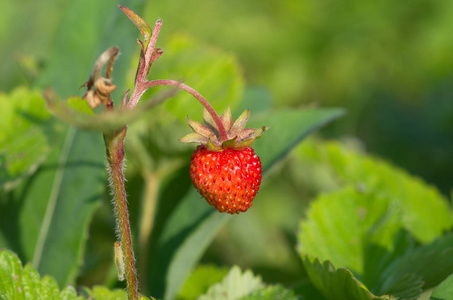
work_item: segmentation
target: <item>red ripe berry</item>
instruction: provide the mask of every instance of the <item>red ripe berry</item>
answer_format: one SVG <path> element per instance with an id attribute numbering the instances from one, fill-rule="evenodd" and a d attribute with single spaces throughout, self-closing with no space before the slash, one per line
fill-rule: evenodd
<path id="1" fill-rule="evenodd" d="M 220 119 L 227 136 L 222 140 L 219 128 L 213 119 L 205 109 L 203 116 L 206 126 L 186 118 L 194 132 L 180 139 L 183 143 L 200 143 L 192 155 L 190 173 L 194 186 L 205 199 L 220 212 L 226 212 L 232 214 L 244 212 L 251 206 L 252 202 L 258 191 L 261 181 L 261 161 L 250 146 L 258 138 L 263 135 L 268 128 L 264 126 L 258 129 L 244 128 L 250 115 L 247 109 L 234 123 L 229 107 Z"/>
<path id="2" fill-rule="evenodd" d="M 247 147 L 241 150 L 227 149 L 220 152 L 209 151 L 205 145 L 199 145 L 192 155 L 192 161 L 190 169 L 190 174 L 194 185 L 202 196 L 206 199 L 209 204 L 215 207 L 218 211 L 232 214 L 246 211 L 252 204 L 252 202 L 259 189 L 261 181 L 261 163 L 259 158 L 251 147 Z"/>

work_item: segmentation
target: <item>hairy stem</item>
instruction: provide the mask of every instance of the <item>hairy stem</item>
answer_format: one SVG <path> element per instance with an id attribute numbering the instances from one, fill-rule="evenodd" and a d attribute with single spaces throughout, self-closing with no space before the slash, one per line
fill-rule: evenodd
<path id="1" fill-rule="evenodd" d="M 127 129 L 126 127 L 111 133 L 104 133 L 104 139 L 106 148 L 109 171 L 110 178 L 112 186 L 112 190 L 114 198 L 113 201 L 116 217 L 117 232 L 121 245 L 122 250 L 124 257 L 125 274 L 127 284 L 128 300 L 139 300 L 137 274 L 135 264 L 132 239 L 127 204 L 127 200 L 124 182 L 124 141 Z"/>

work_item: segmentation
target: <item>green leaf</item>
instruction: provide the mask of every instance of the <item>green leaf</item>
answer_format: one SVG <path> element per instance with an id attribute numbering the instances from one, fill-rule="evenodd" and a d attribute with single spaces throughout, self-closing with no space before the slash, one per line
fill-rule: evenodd
<path id="1" fill-rule="evenodd" d="M 235 109 L 233 113 L 234 115 L 238 115 L 247 109 L 250 109 L 252 113 L 252 116 L 261 113 L 265 112 L 271 109 L 272 105 L 272 97 L 269 91 L 264 88 L 246 86 L 244 90 L 244 94 L 243 95 L 242 100 Z"/>
<path id="2" fill-rule="evenodd" d="M 370 193 L 375 193 L 380 196 L 393 199 L 404 213 L 406 217 L 402 220 L 406 229 L 418 240 L 425 243 L 430 242 L 452 226 L 453 222 L 452 214 L 447 200 L 438 190 L 419 179 L 411 176 L 404 171 L 380 159 L 364 155 L 356 151 L 351 150 L 334 142 L 305 144 L 299 148 L 299 152 L 304 159 L 323 166 L 329 174 L 334 174 L 334 180 L 343 185 L 355 185 Z"/>
<path id="3" fill-rule="evenodd" d="M 238 266 L 234 266 L 221 282 L 213 285 L 209 289 L 206 294 L 199 297 L 198 296 L 198 300 L 231 300 L 238 299 L 251 293 L 258 289 L 263 288 L 263 284 L 261 278 L 254 276 L 252 272 L 249 270 L 242 272 Z"/>
<path id="4" fill-rule="evenodd" d="M 5 250 L 0 250 L 0 298 L 4 300 L 25 300 L 29 299 L 40 300 L 86 300 L 90 299 L 97 300 L 127 300 L 127 294 L 125 290 L 110 290 L 101 286 L 96 286 L 91 289 L 85 288 L 84 291 L 89 298 L 81 296 L 77 296 L 76 290 L 72 286 L 68 286 L 60 291 L 56 282 L 52 277 L 46 276 L 41 279 L 39 274 L 35 270 L 32 265 L 28 264 L 23 268 L 18 257 L 12 252 Z"/>
<path id="5" fill-rule="evenodd" d="M 181 288 L 188 275 L 209 244 L 223 225 L 235 216 L 220 214 L 207 204 L 193 188 L 174 210 L 166 221 L 164 229 L 158 240 L 153 243 L 156 248 L 156 255 L 150 262 L 151 274 L 160 274 L 159 278 L 154 277 L 148 283 L 153 295 L 160 297 L 164 294 L 162 287 L 166 287 L 164 299 L 173 299 Z M 336 109 L 309 109 L 311 110 L 277 111 L 265 117 L 261 117 L 257 120 L 250 120 L 250 123 L 256 122 L 271 126 L 271 128 L 266 135 L 255 143 L 256 152 L 260 155 L 263 166 L 263 175 L 265 176 L 271 166 L 284 156 L 299 142 L 310 133 L 327 123 L 342 115 L 342 110 Z M 259 197 L 254 200 L 259 202 Z"/>
<path id="6" fill-rule="evenodd" d="M 416 274 L 423 279 L 424 288 L 430 288 L 438 284 L 453 272 L 453 234 L 450 233 L 437 239 L 432 243 L 427 245 L 423 245 L 413 250 L 407 252 L 390 266 L 386 272 L 387 277 L 387 281 L 396 281 L 407 274 Z"/>
<path id="7" fill-rule="evenodd" d="M 422 288 L 428 288 L 438 283 L 453 270 L 452 260 L 453 243 L 451 235 L 442 237 L 429 244 L 418 246 L 416 242 L 422 240 L 430 241 L 452 225 L 448 218 L 450 211 L 447 202 L 435 189 L 391 166 L 372 158 L 355 155 L 332 143 L 326 143 L 326 147 L 321 144 L 304 152 L 305 157 L 325 163 L 325 167 L 333 166 L 344 187 L 332 193 L 319 196 L 312 204 L 307 214 L 306 220 L 302 221 L 299 236 L 299 250 L 302 255 L 309 255 L 323 261 L 331 261 L 335 266 L 347 268 L 376 295 L 389 294 L 406 299 L 412 299 L 421 293 Z M 318 281 L 318 289 L 323 290 L 330 289 L 319 280 L 322 275 L 311 272 L 311 280 Z M 425 224 L 423 228 L 414 225 L 419 216 Z M 423 215 L 428 211 L 431 215 L 431 224 Z M 422 205 L 421 200 L 420 195 L 424 196 Z M 399 189 L 394 188 L 397 182 Z M 439 216 L 440 220 L 434 220 Z"/>
<path id="8" fill-rule="evenodd" d="M 84 289 L 85 293 L 91 298 L 88 299 L 99 300 L 127 300 L 127 291 L 118 289 L 114 290 L 110 290 L 104 287 L 100 286 L 96 286 L 91 289 L 85 288 L 87 289 Z"/>
<path id="9" fill-rule="evenodd" d="M 268 114 L 260 114 L 248 122 L 248 127 L 253 128 L 258 128 L 262 126 L 267 126 L 271 128 L 265 132 L 267 133 L 253 145 L 256 153 L 260 156 L 264 171 L 280 160 L 286 155 L 302 140 L 314 131 L 344 115 L 344 110 L 336 108 L 322 108 L 314 109 L 310 108 L 301 110 L 287 110 L 271 112 Z"/>
<path id="10" fill-rule="evenodd" d="M 441 283 L 434 289 L 430 298 L 428 299 L 433 300 L 453 300 L 453 275 L 451 275 Z"/>
<path id="11" fill-rule="evenodd" d="M 351 187 L 347 187 L 337 192 L 319 196 L 312 204 L 307 213 L 306 220 L 302 221 L 299 236 L 299 250 L 301 254 L 307 254 L 322 260 L 330 260 L 335 266 L 348 267 L 352 271 L 363 275 L 364 269 L 364 257 L 365 253 L 364 242 L 371 240 L 374 244 L 388 250 L 392 250 L 394 236 L 401 227 L 402 212 L 397 205 L 392 206 L 386 198 L 358 191 Z M 383 226 L 378 221 L 385 223 Z"/>
<path id="12" fill-rule="evenodd" d="M 68 106 L 71 108 L 75 111 L 80 113 L 90 115 L 94 115 L 94 111 L 91 108 L 86 100 L 78 97 L 72 97 L 68 99 Z"/>
<path id="13" fill-rule="evenodd" d="M 425 246 L 432 250 L 427 252 L 428 248 L 413 250 L 414 246 L 413 238 L 403 228 L 404 211 L 395 203 L 384 197 L 357 190 L 351 187 L 347 187 L 340 191 L 319 197 L 314 201 L 307 214 L 307 219 L 301 223 L 301 230 L 299 234 L 299 251 L 304 256 L 309 255 L 323 261 L 329 260 L 336 266 L 347 268 L 359 277 L 370 289 L 373 293 L 378 295 L 387 294 L 412 299 L 420 294 L 423 284 L 423 280 L 433 280 L 452 268 L 451 259 L 447 259 L 443 253 L 444 249 L 439 246 Z M 327 282 L 321 281 L 322 273 L 316 274 L 316 270 L 321 270 L 311 265 L 305 268 L 313 268 L 310 274 L 310 278 L 321 291 L 330 289 Z M 438 263 L 444 262 L 444 268 L 429 268 L 427 264 L 430 259 Z M 414 257 L 415 252 L 421 254 Z M 446 247 L 447 243 L 441 243 Z"/>
<path id="14" fill-rule="evenodd" d="M 255 290 L 255 291 L 248 295 L 240 298 L 242 300 L 297 300 L 302 298 L 296 296 L 292 290 L 285 289 L 282 285 L 272 285 L 264 288 Z"/>
<path id="15" fill-rule="evenodd" d="M 45 107 L 45 102 L 38 90 L 29 90 L 23 87 L 19 87 L 9 94 L 0 94 L 0 110 L 2 114 L 0 121 L 0 188 L 10 189 L 22 180 L 33 173 L 45 159 L 49 153 L 51 144 L 55 138 L 55 129 L 50 121 L 50 115 Z"/>
<path id="16" fill-rule="evenodd" d="M 303 255 L 302 259 L 307 272 L 312 282 L 321 292 L 326 299 L 367 300 L 376 299 L 383 300 L 396 300 L 397 298 L 390 296 L 377 297 L 367 290 L 367 289 L 360 281 L 359 282 L 349 270 L 342 268 L 337 268 L 329 261 L 320 262 L 318 258 L 314 259 L 307 255 Z"/>
<path id="17" fill-rule="evenodd" d="M 87 230 L 92 214 L 97 207 L 105 185 L 103 161 L 104 150 L 101 136 L 77 131 L 69 129 L 65 140 L 53 146 L 48 158 L 39 171 L 26 182 L 22 184 L 14 191 L 6 195 L 6 205 L 9 209 L 0 211 L 2 232 L 5 233 L 5 240 L 1 244 L 17 251 L 23 260 L 32 261 L 33 265 L 42 273 L 54 276 L 60 285 L 65 285 L 74 281 L 80 263 L 85 241 L 87 237 Z"/>
<path id="18" fill-rule="evenodd" d="M 145 48 L 146 50 L 147 43 L 150 39 L 151 35 L 151 31 L 152 31 L 149 25 L 139 16 L 133 11 L 128 8 L 122 6 L 118 6 L 128 17 L 136 26 L 144 37 L 145 43 Z"/>
<path id="19" fill-rule="evenodd" d="M 0 297 L 5 300 L 24 300 L 28 299 L 43 300 L 53 299 L 58 300 L 82 300 L 82 297 L 78 297 L 74 288 L 70 286 L 68 286 L 61 291 L 58 289 L 58 285 L 52 277 L 48 276 L 41 279 L 39 275 L 33 267 L 28 263 L 23 269 L 21 263 L 16 255 L 6 250 L 0 250 Z"/>
<path id="20" fill-rule="evenodd" d="M 222 281 L 222 280 L 227 274 L 229 270 L 226 268 L 221 268 L 211 265 L 200 265 L 193 271 L 180 292 L 177 298 L 181 300 L 185 299 L 189 300 L 196 299 L 196 297 L 205 293 L 211 285 Z"/>

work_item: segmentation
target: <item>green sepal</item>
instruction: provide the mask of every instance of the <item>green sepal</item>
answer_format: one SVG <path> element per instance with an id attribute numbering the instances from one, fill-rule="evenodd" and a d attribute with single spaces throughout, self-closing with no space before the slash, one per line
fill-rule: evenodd
<path id="1" fill-rule="evenodd" d="M 235 136 L 235 138 L 228 140 L 222 143 L 222 148 L 226 149 L 227 148 L 233 148 L 235 146 L 237 138 Z"/>
<path id="2" fill-rule="evenodd" d="M 186 118 L 189 125 L 192 129 L 195 132 L 206 137 L 214 136 L 210 129 L 199 122 L 191 120 L 188 116 Z"/>
<path id="3" fill-rule="evenodd" d="M 208 142 L 208 137 L 202 135 L 198 133 L 194 132 L 195 133 L 191 133 L 179 139 L 180 142 L 185 143 L 201 143 L 203 144 Z"/>
<path id="4" fill-rule="evenodd" d="M 266 126 L 263 126 L 260 128 L 255 129 L 255 131 L 254 135 L 255 139 L 257 139 L 263 136 L 264 134 L 270 127 Z"/>
<path id="5" fill-rule="evenodd" d="M 247 123 L 250 116 L 250 109 L 246 109 L 239 117 L 234 123 L 228 133 L 232 136 L 238 136 L 245 127 Z"/>
<path id="6" fill-rule="evenodd" d="M 207 143 L 206 141 L 206 146 L 208 150 L 215 152 L 219 152 L 223 151 L 223 148 L 221 146 L 217 146 L 210 140 L 212 139 L 208 139 Z"/>
<path id="7" fill-rule="evenodd" d="M 234 123 L 234 119 L 233 119 L 230 107 L 228 106 L 224 113 L 222 114 L 220 118 L 224 127 L 227 132 L 229 132 L 231 128 Z"/>
<path id="8" fill-rule="evenodd" d="M 220 139 L 220 130 L 217 125 L 215 121 L 208 111 L 205 108 L 203 111 L 203 118 L 206 125 L 212 132 L 212 133 Z"/>
<path id="9" fill-rule="evenodd" d="M 254 143 L 256 139 L 254 138 L 250 138 L 252 139 L 245 140 L 241 142 L 236 144 L 232 147 L 231 148 L 235 150 L 241 150 L 245 148 L 249 147 Z"/>

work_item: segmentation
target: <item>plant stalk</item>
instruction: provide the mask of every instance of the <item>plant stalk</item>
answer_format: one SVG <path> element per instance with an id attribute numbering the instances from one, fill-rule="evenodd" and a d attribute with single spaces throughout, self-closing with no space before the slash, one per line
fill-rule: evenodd
<path id="1" fill-rule="evenodd" d="M 220 118 L 211 105 L 203 96 L 190 86 L 174 80 L 151 80 L 153 81 L 148 81 L 144 83 L 144 90 L 143 92 L 152 87 L 159 86 L 174 86 L 183 90 L 189 93 L 193 96 L 200 102 L 213 118 L 219 128 L 221 140 L 223 142 L 227 140 L 227 133 Z"/>
<path id="2" fill-rule="evenodd" d="M 112 192 L 114 197 L 113 202 L 116 218 L 117 235 L 120 241 L 124 257 L 125 275 L 127 286 L 128 300 L 139 300 L 137 274 L 129 219 L 129 214 L 127 206 L 127 198 L 125 189 L 124 170 L 124 141 L 126 134 L 127 126 L 111 133 L 104 133 L 110 179 L 112 187 Z"/>

